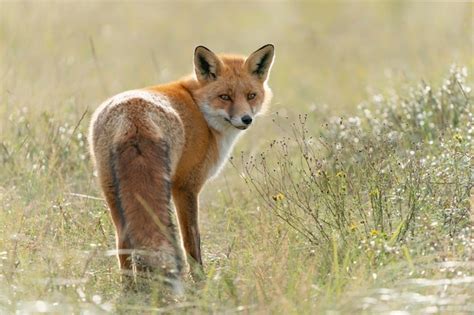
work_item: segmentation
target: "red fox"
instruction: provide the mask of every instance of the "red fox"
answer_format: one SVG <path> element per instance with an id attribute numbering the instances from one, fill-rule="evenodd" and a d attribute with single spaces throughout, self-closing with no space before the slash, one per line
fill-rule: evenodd
<path id="1" fill-rule="evenodd" d="M 272 95 L 267 83 L 268 77 L 274 58 L 274 45 L 268 44 L 255 51 L 247 58 L 234 55 L 217 55 L 201 45 L 196 48 L 194 54 L 194 74 L 172 83 L 123 92 L 108 99 L 95 111 L 91 121 L 89 139 L 92 159 L 116 229 L 116 242 L 121 270 L 131 270 L 133 264 L 138 270 L 142 268 L 159 270 L 170 278 L 177 279 L 186 267 L 186 256 L 202 266 L 198 220 L 198 196 L 206 181 L 217 174 L 225 162 L 236 140 L 270 102 Z M 179 230 L 174 224 L 179 221 Z M 182 244 L 187 255 L 183 255 Z"/>

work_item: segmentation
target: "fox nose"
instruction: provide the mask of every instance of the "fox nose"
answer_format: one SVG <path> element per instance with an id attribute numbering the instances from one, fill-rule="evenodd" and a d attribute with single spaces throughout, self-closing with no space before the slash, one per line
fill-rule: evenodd
<path id="1" fill-rule="evenodd" d="M 244 115 L 241 119 L 244 124 L 249 125 L 251 124 L 253 120 L 252 117 L 251 117 L 248 115 Z"/>

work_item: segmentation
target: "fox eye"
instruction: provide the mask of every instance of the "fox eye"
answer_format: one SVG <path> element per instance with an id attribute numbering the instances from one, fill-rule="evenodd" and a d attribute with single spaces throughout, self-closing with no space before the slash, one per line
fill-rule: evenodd
<path id="1" fill-rule="evenodd" d="M 231 99 L 231 97 L 230 96 L 226 94 L 221 94 L 223 95 L 219 95 L 219 98 L 226 101 L 230 101 Z"/>
<path id="2" fill-rule="evenodd" d="M 256 93 L 250 93 L 247 95 L 247 99 L 250 100 L 254 99 L 256 97 Z"/>

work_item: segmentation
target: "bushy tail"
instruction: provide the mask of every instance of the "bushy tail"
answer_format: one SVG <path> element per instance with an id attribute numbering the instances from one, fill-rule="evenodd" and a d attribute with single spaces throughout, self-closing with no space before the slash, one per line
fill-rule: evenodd
<path id="1" fill-rule="evenodd" d="M 111 154 L 113 180 L 117 204 L 116 208 L 119 214 L 122 227 L 119 239 L 126 241 L 133 253 L 134 261 L 139 269 L 161 269 L 169 279 L 177 278 L 182 271 L 183 265 L 181 249 L 179 243 L 179 233 L 175 223 L 175 215 L 170 203 L 171 193 L 170 147 L 166 141 L 160 138 L 153 138 L 142 135 L 137 131 L 128 133 L 124 139 L 114 145 Z"/>

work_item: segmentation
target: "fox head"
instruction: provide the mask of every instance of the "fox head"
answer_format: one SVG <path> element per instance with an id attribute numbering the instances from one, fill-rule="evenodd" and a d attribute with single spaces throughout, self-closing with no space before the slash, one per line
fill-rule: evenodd
<path id="1" fill-rule="evenodd" d="M 268 77 L 274 58 L 274 45 L 268 44 L 255 51 L 248 57 L 228 55 L 217 55 L 202 45 L 195 48 L 194 59 L 195 73 L 199 86 L 194 95 L 201 110 L 209 125 L 222 133 L 230 128 L 245 130 L 251 125 L 255 118 L 270 101 L 272 96 L 271 91 L 267 84 Z"/>

